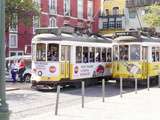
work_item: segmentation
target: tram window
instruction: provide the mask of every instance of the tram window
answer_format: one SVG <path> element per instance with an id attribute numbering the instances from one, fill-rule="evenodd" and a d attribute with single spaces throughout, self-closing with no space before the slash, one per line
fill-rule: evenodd
<path id="1" fill-rule="evenodd" d="M 96 62 L 101 62 L 101 48 L 96 48 Z"/>
<path id="2" fill-rule="evenodd" d="M 159 61 L 160 59 L 159 53 L 159 49 L 158 46 L 155 50 L 156 54 L 155 52 L 156 55 L 155 56 L 155 61 Z"/>
<path id="3" fill-rule="evenodd" d="M 148 48 L 144 46 L 142 48 L 142 60 L 147 60 L 148 58 Z"/>
<path id="4" fill-rule="evenodd" d="M 107 62 L 111 62 L 111 48 L 108 48 L 107 51 Z"/>
<path id="5" fill-rule="evenodd" d="M 113 60 L 118 60 L 118 55 L 119 57 L 118 52 L 118 46 L 113 46 Z"/>
<path id="6" fill-rule="evenodd" d="M 48 44 L 47 60 L 50 61 L 58 61 L 59 59 L 59 45 L 57 44 Z"/>
<path id="7" fill-rule="evenodd" d="M 89 62 L 95 62 L 95 48 L 91 47 L 93 48 L 89 48 L 89 52 L 90 56 L 89 58 Z"/>
<path id="8" fill-rule="evenodd" d="M 106 48 L 102 48 L 102 62 L 106 62 Z"/>
<path id="9" fill-rule="evenodd" d="M 130 60 L 140 60 L 140 46 L 138 45 L 131 45 L 130 48 Z"/>
<path id="10" fill-rule="evenodd" d="M 83 47 L 83 63 L 88 63 L 88 55 L 89 51 L 88 53 L 88 47 Z"/>
<path id="11" fill-rule="evenodd" d="M 82 47 L 78 46 L 76 48 L 76 63 L 82 63 Z"/>
<path id="12" fill-rule="evenodd" d="M 155 48 L 156 47 L 152 47 L 152 61 L 155 62 L 156 61 Z"/>
<path id="13" fill-rule="evenodd" d="M 46 61 L 46 44 L 40 43 L 38 45 L 37 43 L 37 47 L 36 60 L 39 61 Z"/>
<path id="14" fill-rule="evenodd" d="M 128 45 L 120 45 L 119 48 L 119 54 L 120 52 L 119 56 L 120 60 L 128 60 Z"/>

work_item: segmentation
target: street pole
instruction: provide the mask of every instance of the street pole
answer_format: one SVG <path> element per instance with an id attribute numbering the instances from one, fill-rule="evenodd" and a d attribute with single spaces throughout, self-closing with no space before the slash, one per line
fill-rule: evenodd
<path id="1" fill-rule="evenodd" d="M 0 120 L 9 120 L 9 113 L 8 104 L 6 102 L 5 84 L 5 46 L 4 48 L 5 44 L 5 40 L 4 42 L 5 38 L 4 36 L 5 34 L 5 0 L 0 0 Z"/>

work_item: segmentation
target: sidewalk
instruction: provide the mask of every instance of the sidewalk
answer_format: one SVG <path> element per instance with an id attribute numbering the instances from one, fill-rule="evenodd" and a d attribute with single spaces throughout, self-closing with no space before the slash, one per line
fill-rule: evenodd
<path id="1" fill-rule="evenodd" d="M 10 82 L 6 82 L 6 91 L 10 91 L 24 89 L 31 89 L 31 83 L 30 83 L 22 82 L 24 83 L 16 82 L 17 83 Z"/>
<path id="2" fill-rule="evenodd" d="M 118 94 L 118 96 L 110 97 L 105 99 L 105 103 L 103 103 L 101 99 L 97 99 L 97 100 L 92 102 L 86 103 L 84 108 L 81 108 L 81 104 L 79 104 L 75 106 L 71 106 L 68 108 L 63 109 L 60 105 L 59 107 L 58 116 L 54 115 L 55 110 L 52 110 L 48 113 L 38 114 L 37 112 L 37 116 L 31 116 L 22 120 L 156 120 L 160 119 L 160 107 L 159 109 L 160 103 L 160 88 L 151 88 L 149 92 L 145 89 L 138 91 L 138 94 L 133 93 L 135 92 L 124 94 L 122 99 Z"/>

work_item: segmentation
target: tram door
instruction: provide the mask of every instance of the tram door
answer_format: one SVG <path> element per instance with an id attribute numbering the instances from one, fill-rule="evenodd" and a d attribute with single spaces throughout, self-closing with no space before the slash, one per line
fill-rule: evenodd
<path id="1" fill-rule="evenodd" d="M 61 77 L 62 79 L 66 79 L 70 77 L 70 46 L 62 45 L 61 48 Z"/>

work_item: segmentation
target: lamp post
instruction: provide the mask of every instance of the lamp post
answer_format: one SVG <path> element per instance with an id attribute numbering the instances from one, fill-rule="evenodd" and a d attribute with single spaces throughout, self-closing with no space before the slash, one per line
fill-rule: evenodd
<path id="1" fill-rule="evenodd" d="M 5 43 L 4 39 L 5 31 L 5 0 L 0 0 L 0 120 L 9 120 L 9 115 L 8 104 L 6 102 L 5 84 Z"/>

